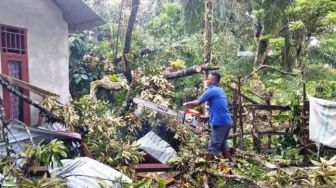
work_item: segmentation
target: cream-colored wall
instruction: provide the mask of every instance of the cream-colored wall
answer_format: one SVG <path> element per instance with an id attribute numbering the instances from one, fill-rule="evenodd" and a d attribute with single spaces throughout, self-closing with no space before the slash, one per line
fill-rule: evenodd
<path id="1" fill-rule="evenodd" d="M 62 15 L 61 10 L 50 0 L 0 0 L 0 24 L 9 25 L 27 29 L 28 45 L 28 50 L 29 82 L 34 85 L 55 93 L 61 96 L 59 102 L 64 103 L 69 102 L 70 96 L 69 88 L 68 63 L 69 59 L 68 42 L 68 26 Z M 31 106 L 31 124 L 35 124 L 37 121 L 37 114 L 38 112 L 35 107 Z M 41 98 L 34 94 L 30 93 L 32 99 L 39 102 Z"/>

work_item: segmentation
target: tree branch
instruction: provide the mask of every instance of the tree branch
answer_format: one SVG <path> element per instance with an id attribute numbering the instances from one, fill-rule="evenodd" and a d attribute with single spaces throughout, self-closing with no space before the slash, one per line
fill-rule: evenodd
<path id="1" fill-rule="evenodd" d="M 253 74 L 258 72 L 262 70 L 262 69 L 266 69 L 266 68 L 274 70 L 281 73 L 281 74 L 295 76 L 299 76 L 296 74 L 284 71 L 269 65 L 262 65 L 258 67 L 257 70 L 253 71 L 250 75 L 246 76 L 243 80 L 247 80 L 249 78 L 253 76 Z"/>
<path id="2" fill-rule="evenodd" d="M 105 75 L 103 78 L 104 79 L 94 81 L 90 83 L 90 98 L 93 98 L 95 95 L 97 88 L 103 88 L 109 90 L 120 90 L 122 87 L 121 81 L 116 82 L 112 82 L 108 77 L 108 76 Z"/>
<path id="3" fill-rule="evenodd" d="M 208 171 L 208 170 L 203 171 L 209 175 L 219 178 L 228 179 L 230 179 L 243 183 L 243 184 L 250 183 L 258 187 L 263 188 L 265 187 L 263 186 L 256 181 L 252 179 L 247 178 L 242 176 L 237 175 L 225 174 L 220 174 Z"/>

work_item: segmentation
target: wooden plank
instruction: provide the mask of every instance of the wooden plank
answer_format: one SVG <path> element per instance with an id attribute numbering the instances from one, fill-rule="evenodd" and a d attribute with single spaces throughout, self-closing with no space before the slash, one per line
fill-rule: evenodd
<path id="1" fill-rule="evenodd" d="M 241 136 L 240 134 L 241 143 L 240 148 L 243 149 L 244 149 L 244 144 L 245 146 L 243 135 L 244 135 L 243 118 L 243 111 L 242 98 L 241 95 L 238 99 L 239 115 L 238 114 L 239 120 L 239 125 L 241 132 L 240 130 Z M 238 94 L 241 94 L 241 78 L 239 75 L 238 80 Z"/>
<path id="2" fill-rule="evenodd" d="M 37 166 L 35 169 L 31 166 L 29 166 L 27 170 L 28 174 L 30 175 L 39 176 L 43 176 L 46 172 L 49 177 L 48 166 Z"/>
<path id="3" fill-rule="evenodd" d="M 271 111 L 275 110 L 284 111 L 290 110 L 292 109 L 288 106 L 278 106 L 274 105 L 260 104 L 248 104 L 243 106 L 250 108 L 251 108 L 251 107 L 255 109 L 256 110 L 266 110 Z"/>
<path id="4" fill-rule="evenodd" d="M 137 164 L 135 167 L 135 171 L 138 172 L 153 172 L 168 171 L 172 169 L 172 167 L 171 166 L 167 164 L 151 163 L 147 163 L 143 164 Z"/>
<path id="5" fill-rule="evenodd" d="M 60 96 L 56 94 L 38 87 L 30 84 L 21 80 L 14 78 L 4 74 L 0 74 L 0 75 L 4 80 L 8 82 L 12 85 L 25 89 L 39 95 L 43 97 L 53 96 L 59 98 Z"/>

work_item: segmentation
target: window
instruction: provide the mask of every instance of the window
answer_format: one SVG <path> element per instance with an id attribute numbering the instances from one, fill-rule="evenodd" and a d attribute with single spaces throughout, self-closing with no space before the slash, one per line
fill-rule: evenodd
<path id="1" fill-rule="evenodd" d="M 2 52 L 7 53 L 21 54 L 25 54 L 26 52 L 25 47 L 26 49 L 25 38 L 25 30 L 12 27 L 5 26 L 1 26 L 1 44 Z"/>

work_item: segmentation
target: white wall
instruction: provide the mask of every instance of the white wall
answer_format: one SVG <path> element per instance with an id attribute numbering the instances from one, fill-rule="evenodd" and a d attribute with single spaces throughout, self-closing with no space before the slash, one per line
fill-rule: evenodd
<path id="1" fill-rule="evenodd" d="M 69 55 L 68 46 L 68 26 L 65 20 L 63 19 L 61 10 L 50 0 L 0 0 L 0 24 L 10 25 L 27 29 L 28 45 L 28 50 L 29 82 L 34 85 L 60 95 L 60 102 L 65 103 L 69 101 L 70 95 L 69 89 L 68 64 Z M 31 107 L 31 125 L 35 124 L 37 120 L 37 114 L 38 112 L 35 107 Z M 31 98 L 36 101 L 40 101 L 41 98 L 34 94 L 30 93 Z"/>

